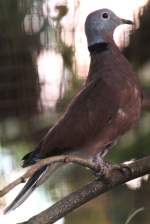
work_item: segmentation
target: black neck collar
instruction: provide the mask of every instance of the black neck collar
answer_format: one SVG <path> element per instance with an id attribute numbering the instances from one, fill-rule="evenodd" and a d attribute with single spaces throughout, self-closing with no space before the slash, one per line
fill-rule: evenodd
<path id="1" fill-rule="evenodd" d="M 102 43 L 97 43 L 90 46 L 88 48 L 91 54 L 92 53 L 100 53 L 107 50 L 108 48 L 108 43 L 104 42 Z"/>

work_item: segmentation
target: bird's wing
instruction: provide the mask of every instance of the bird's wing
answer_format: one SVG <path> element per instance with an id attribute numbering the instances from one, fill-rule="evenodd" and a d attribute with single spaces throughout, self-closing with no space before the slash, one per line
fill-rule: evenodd
<path id="1" fill-rule="evenodd" d="M 64 115 L 52 129 L 48 133 L 45 137 L 43 142 L 42 147 L 41 153 L 45 156 L 49 156 L 58 154 L 64 153 L 63 149 L 72 148 L 77 148 L 87 143 L 90 139 L 91 142 L 93 137 L 98 133 L 103 132 L 104 128 L 108 125 L 109 121 L 115 116 L 119 107 L 120 101 L 119 103 L 120 98 L 119 93 L 116 88 L 116 87 L 111 85 L 104 80 L 100 78 L 91 82 L 76 96 L 72 102 Z"/>

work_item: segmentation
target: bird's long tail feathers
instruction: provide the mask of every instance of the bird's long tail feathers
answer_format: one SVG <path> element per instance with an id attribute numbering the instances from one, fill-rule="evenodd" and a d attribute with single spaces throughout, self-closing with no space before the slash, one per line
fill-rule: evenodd
<path id="1" fill-rule="evenodd" d="M 62 165 L 61 163 L 57 163 L 50 166 L 46 165 L 41 168 L 35 172 L 31 178 L 29 178 L 29 179 L 23 188 L 17 196 L 8 207 L 4 210 L 4 214 L 5 214 L 15 209 L 23 203 L 29 196 L 34 190 L 37 186 L 41 185 L 47 178 L 49 176 L 61 165 Z"/>

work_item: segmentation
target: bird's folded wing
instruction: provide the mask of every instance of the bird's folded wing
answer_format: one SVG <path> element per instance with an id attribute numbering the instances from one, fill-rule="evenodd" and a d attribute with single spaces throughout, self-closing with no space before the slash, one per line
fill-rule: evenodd
<path id="1" fill-rule="evenodd" d="M 85 143 L 96 133 L 102 132 L 112 118 L 115 117 L 120 104 L 119 100 L 120 98 L 117 89 L 108 83 L 104 80 L 99 78 L 99 79 L 93 81 L 88 84 L 74 99 L 70 105 L 68 109 L 64 115 L 53 128 L 49 131 L 44 140 L 43 147 L 43 154 L 50 154 L 50 149 L 57 148 L 66 148 L 79 147 Z"/>

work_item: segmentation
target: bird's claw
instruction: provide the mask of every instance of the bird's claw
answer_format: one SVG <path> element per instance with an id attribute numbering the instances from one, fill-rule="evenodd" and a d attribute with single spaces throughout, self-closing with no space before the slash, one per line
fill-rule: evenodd
<path id="1" fill-rule="evenodd" d="M 128 175 L 126 174 L 131 173 L 131 171 L 129 167 L 130 166 L 128 166 L 124 164 L 114 164 L 110 162 L 106 161 L 104 161 L 101 157 L 97 157 L 95 158 L 94 156 L 93 161 L 94 165 L 95 163 L 95 169 L 96 167 L 94 174 L 96 177 L 96 179 L 106 181 L 104 180 L 108 181 L 109 177 L 111 176 L 114 171 L 119 172 L 123 175 Z"/>

